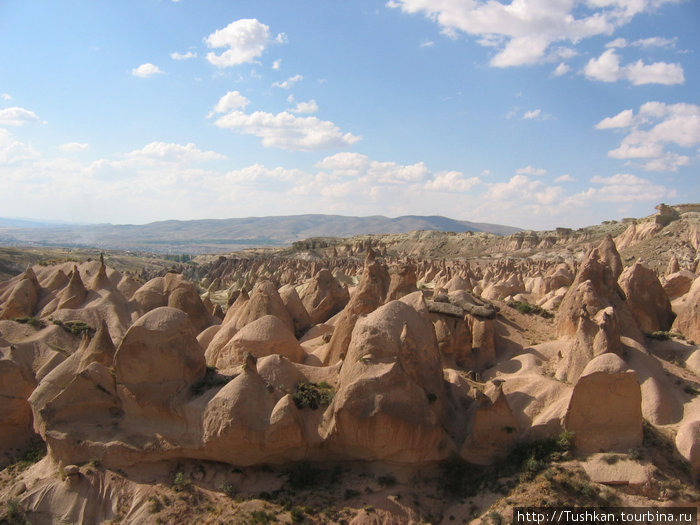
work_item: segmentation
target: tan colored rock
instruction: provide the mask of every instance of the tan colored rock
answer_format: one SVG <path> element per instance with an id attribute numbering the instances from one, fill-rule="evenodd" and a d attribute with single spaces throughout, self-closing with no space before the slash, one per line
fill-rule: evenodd
<path id="1" fill-rule="evenodd" d="M 416 268 L 413 263 L 408 262 L 403 264 L 391 266 L 389 271 L 390 279 L 389 288 L 386 295 L 386 301 L 396 300 L 404 296 L 417 291 L 417 285 Z"/>
<path id="2" fill-rule="evenodd" d="M 409 306 L 399 301 L 392 301 L 357 321 L 347 355 L 341 369 L 338 390 L 324 418 L 323 428 L 330 447 L 341 454 L 367 460 L 388 460 L 404 463 L 439 460 L 447 456 L 453 446 L 442 425 L 446 396 L 440 357 L 431 323 Z"/>
<path id="3" fill-rule="evenodd" d="M 672 300 L 682 296 L 689 291 L 693 281 L 695 278 L 695 274 L 688 270 L 680 270 L 680 271 L 666 275 L 663 284 L 663 288 L 668 298 Z"/>
<path id="4" fill-rule="evenodd" d="M 674 310 L 678 313 L 673 328 L 681 333 L 687 338 L 696 342 L 700 342 L 700 277 L 694 280 L 688 293 L 680 299 L 674 302 Z"/>
<path id="5" fill-rule="evenodd" d="M 289 327 L 275 316 L 266 315 L 248 324 L 235 334 L 228 343 L 221 348 L 218 353 L 208 352 L 208 358 L 213 365 L 220 369 L 229 368 L 243 363 L 248 352 L 258 358 L 275 354 L 279 354 L 297 363 L 302 362 L 305 356 L 305 352 L 294 336 Z"/>
<path id="6" fill-rule="evenodd" d="M 620 276 L 618 281 L 627 298 L 627 303 L 638 325 L 643 332 L 650 333 L 657 331 L 669 331 L 675 317 L 671 309 L 671 304 L 654 271 L 653 271 L 638 261 L 634 265 L 625 269 Z"/>
<path id="7" fill-rule="evenodd" d="M 39 293 L 39 289 L 36 281 L 36 277 L 32 278 L 26 277 L 19 281 L 3 306 L 0 315 L 0 319 L 12 319 L 20 317 L 33 316 L 38 301 Z"/>
<path id="8" fill-rule="evenodd" d="M 168 295 L 167 306 L 179 309 L 186 313 L 189 317 L 192 324 L 196 331 L 199 332 L 211 324 L 211 316 L 205 307 L 193 284 L 189 283 L 182 283 Z"/>
<path id="9" fill-rule="evenodd" d="M 461 457 L 470 463 L 480 465 L 488 465 L 506 456 L 518 437 L 518 423 L 509 405 L 501 384 L 492 385 L 487 395 L 481 396 L 473 416 L 470 432 L 461 449 Z"/>
<path id="10" fill-rule="evenodd" d="M 232 323 L 235 328 L 239 330 L 248 324 L 258 319 L 267 315 L 273 315 L 285 323 L 292 332 L 294 331 L 294 322 L 283 302 L 274 283 L 268 280 L 263 280 L 255 285 L 250 295 L 242 292 L 238 298 L 231 306 L 227 312 L 222 324 Z"/>
<path id="11" fill-rule="evenodd" d="M 700 419 L 696 419 L 683 422 L 679 428 L 675 441 L 677 450 L 690 464 L 694 476 L 700 475 Z"/>
<path id="12" fill-rule="evenodd" d="M 133 401 L 137 404 L 161 406 L 169 406 L 174 397 L 186 390 L 204 375 L 206 366 L 203 352 L 196 338 L 196 333 L 187 315 L 181 310 L 169 307 L 160 307 L 149 312 L 139 319 L 130 327 L 118 348 L 114 358 L 115 374 L 121 400 Z"/>
<path id="13" fill-rule="evenodd" d="M 348 349 L 353 329 L 359 317 L 374 311 L 377 307 L 383 303 L 388 290 L 390 278 L 386 267 L 368 255 L 360 282 L 351 300 L 339 315 L 330 343 L 329 351 L 324 365 L 331 365 L 344 358 Z"/>
<path id="14" fill-rule="evenodd" d="M 325 322 L 343 309 L 349 301 L 349 293 L 346 287 L 342 286 L 329 270 L 322 268 L 313 278 L 302 285 L 298 291 L 299 296 L 308 314 L 313 325 Z"/>
<path id="15" fill-rule="evenodd" d="M 641 392 L 636 373 L 627 369 L 625 362 L 619 357 L 611 353 L 606 353 L 590 361 L 579 378 L 574 388 L 565 419 L 565 428 L 575 434 L 574 443 L 577 451 L 585 454 L 603 451 L 626 451 L 642 444 L 642 427 Z"/>
<path id="16" fill-rule="evenodd" d="M 292 284 L 288 284 L 279 289 L 280 298 L 281 298 L 294 323 L 294 332 L 296 337 L 301 337 L 312 325 L 311 319 L 295 288 Z"/>

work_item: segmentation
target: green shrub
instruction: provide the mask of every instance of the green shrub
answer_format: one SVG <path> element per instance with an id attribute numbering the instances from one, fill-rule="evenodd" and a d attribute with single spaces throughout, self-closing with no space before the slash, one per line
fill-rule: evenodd
<path id="1" fill-rule="evenodd" d="M 514 301 L 512 300 L 505 303 L 510 307 L 517 309 L 521 314 L 535 314 L 547 319 L 553 317 L 552 313 L 536 305 L 533 305 L 523 301 Z"/>
<path id="2" fill-rule="evenodd" d="M 323 384 L 300 382 L 297 386 L 295 393 L 293 395 L 293 400 L 298 409 L 308 408 L 315 410 L 321 406 L 325 406 L 329 405 L 333 398 L 334 392 L 332 388 L 327 383 Z"/>
<path id="3" fill-rule="evenodd" d="M 185 475 L 183 472 L 179 472 L 175 475 L 172 487 L 176 492 L 182 492 L 187 490 L 190 488 L 191 482 Z"/>
<path id="4" fill-rule="evenodd" d="M 255 510 L 250 513 L 251 522 L 254 524 L 260 524 L 265 525 L 270 523 L 274 523 L 276 521 L 274 513 L 269 513 L 262 510 Z"/>
<path id="5" fill-rule="evenodd" d="M 229 482 L 224 482 L 221 488 L 222 492 L 228 497 L 233 498 L 236 492 L 234 486 Z"/>
<path id="6" fill-rule="evenodd" d="M 67 332 L 72 334 L 76 336 L 82 336 L 82 334 L 86 334 L 90 337 L 93 337 L 96 331 L 94 328 L 83 322 L 79 321 L 70 321 L 52 320 L 53 324 L 61 327 Z"/>
<path id="7" fill-rule="evenodd" d="M 302 461 L 291 467 L 288 471 L 288 481 L 293 488 L 302 490 L 316 485 L 319 477 L 320 471 L 312 466 L 308 461 Z"/>
<path id="8" fill-rule="evenodd" d="M 303 508 L 298 506 L 294 506 L 291 510 L 291 518 L 293 523 L 300 523 L 304 521 L 305 517 L 305 513 Z"/>
<path id="9" fill-rule="evenodd" d="M 45 327 L 46 323 L 42 320 L 35 317 L 29 316 L 14 318 L 13 321 L 23 324 L 27 324 L 35 328 L 41 329 Z"/>

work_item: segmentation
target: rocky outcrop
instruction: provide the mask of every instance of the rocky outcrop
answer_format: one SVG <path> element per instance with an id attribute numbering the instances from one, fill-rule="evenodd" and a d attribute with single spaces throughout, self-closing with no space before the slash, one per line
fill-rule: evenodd
<path id="1" fill-rule="evenodd" d="M 627 268 L 620 276 L 618 281 L 626 297 L 626 301 L 640 329 L 646 333 L 669 330 L 676 315 L 672 311 L 670 302 L 655 273 L 638 260 L 634 265 Z"/>
<path id="2" fill-rule="evenodd" d="M 348 290 L 339 283 L 328 269 L 322 269 L 310 280 L 300 286 L 298 290 L 299 296 L 304 306 L 308 313 L 312 325 L 323 323 L 342 310 L 347 304 L 350 298 Z"/>
<path id="3" fill-rule="evenodd" d="M 616 451 L 625 452 L 642 444 L 641 392 L 636 373 L 629 370 L 621 358 L 611 353 L 606 353 L 590 361 L 575 385 L 564 422 L 566 429 L 574 433 L 574 443 L 577 451 L 587 454 L 602 451 Z"/>

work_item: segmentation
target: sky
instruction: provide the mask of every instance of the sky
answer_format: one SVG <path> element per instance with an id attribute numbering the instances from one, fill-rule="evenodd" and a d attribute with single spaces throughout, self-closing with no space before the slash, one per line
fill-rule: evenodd
<path id="1" fill-rule="evenodd" d="M 135 0 L 0 0 L 0 216 L 86 223 L 142 224 L 154 221 L 321 213 L 358 216 L 436 215 L 536 229 L 577 228 L 607 220 L 650 215 L 658 203 L 700 202 L 700 2 L 694 0 Z"/>

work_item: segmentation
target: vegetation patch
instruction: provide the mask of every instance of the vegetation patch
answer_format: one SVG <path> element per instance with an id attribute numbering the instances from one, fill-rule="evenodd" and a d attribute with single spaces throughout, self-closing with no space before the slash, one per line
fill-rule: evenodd
<path id="1" fill-rule="evenodd" d="M 18 323 L 26 324 L 38 329 L 44 328 L 46 325 L 45 321 L 32 316 L 27 316 L 23 317 L 15 318 L 12 320 Z"/>
<path id="2" fill-rule="evenodd" d="M 298 409 L 309 408 L 315 410 L 322 406 L 328 406 L 332 400 L 334 395 L 334 390 L 328 383 L 324 382 L 318 384 L 312 383 L 300 382 L 297 386 L 296 390 L 293 396 L 294 403 Z"/>
<path id="3" fill-rule="evenodd" d="M 553 314 L 547 310 L 535 305 L 522 301 L 516 301 L 512 300 L 505 303 L 510 307 L 514 308 L 523 314 L 531 314 L 538 315 L 546 319 L 553 318 Z"/>
<path id="4" fill-rule="evenodd" d="M 95 335 L 96 329 L 81 321 L 70 321 L 52 320 L 52 324 L 59 326 L 69 333 L 76 336 L 83 336 L 81 335 L 86 334 L 91 338 Z"/>
<path id="5" fill-rule="evenodd" d="M 199 396 L 209 389 L 222 386 L 226 384 L 237 376 L 226 376 L 218 373 L 216 367 L 211 366 L 207 366 L 205 374 L 200 380 L 193 384 L 190 388 L 192 395 Z"/>
<path id="6" fill-rule="evenodd" d="M 45 456 L 47 451 L 45 443 L 41 442 L 40 444 L 24 452 L 20 458 L 6 468 L 11 474 L 15 475 L 20 473 L 39 461 Z"/>

